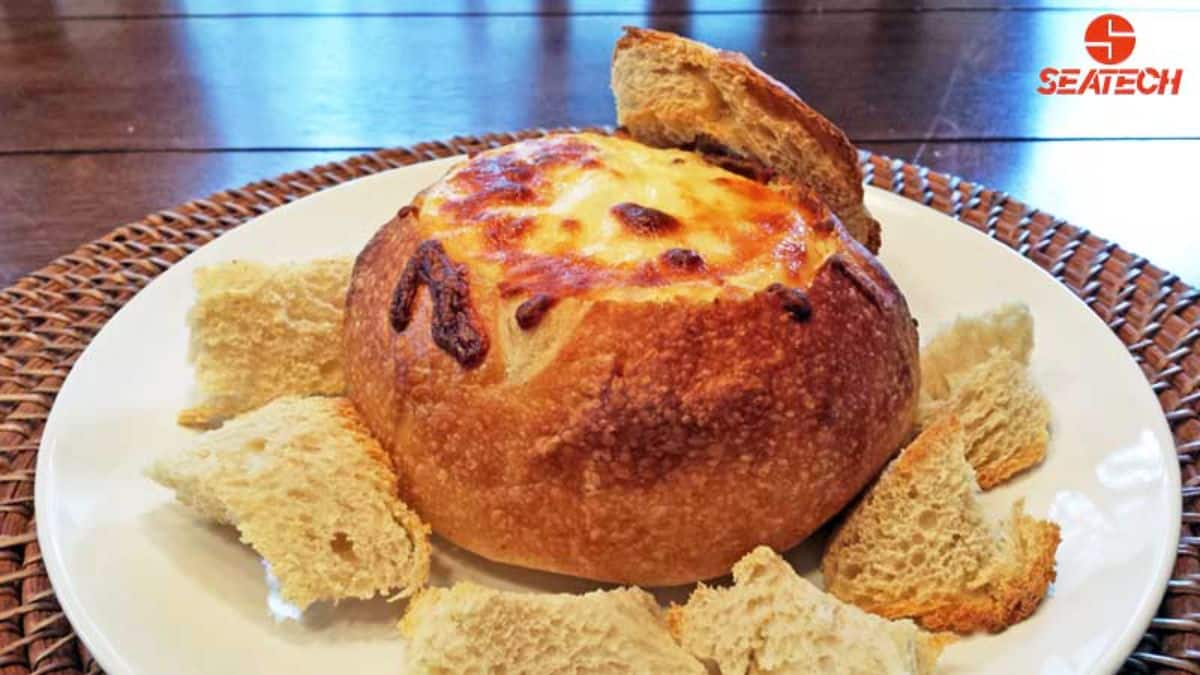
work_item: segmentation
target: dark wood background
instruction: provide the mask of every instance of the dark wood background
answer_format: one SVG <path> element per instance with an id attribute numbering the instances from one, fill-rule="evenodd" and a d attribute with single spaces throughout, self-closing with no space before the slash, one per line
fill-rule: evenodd
<path id="1" fill-rule="evenodd" d="M 842 126 L 860 146 L 977 180 L 1115 240 L 1195 284 L 1200 282 L 1200 215 L 1190 198 L 1200 180 L 1200 6 L 1191 2 L 1126 3 L 1139 42 L 1127 65 L 1186 68 L 1179 97 L 1049 97 L 1037 95 L 1038 73 L 1045 66 L 1093 66 L 1083 47 L 1083 28 L 1102 9 L 1072 0 L 972 0 L 803 2 L 461 0 L 441 2 L 213 0 L 0 0 L 0 286 L 126 221 L 213 191 L 377 147 L 469 134 L 543 126 L 607 124 L 614 120 L 607 84 L 610 49 L 623 24 L 672 30 L 745 53 Z"/>

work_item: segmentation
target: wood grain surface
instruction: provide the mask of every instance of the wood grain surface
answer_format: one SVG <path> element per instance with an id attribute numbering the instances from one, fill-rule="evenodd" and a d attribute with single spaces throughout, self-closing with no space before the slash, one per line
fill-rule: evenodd
<path id="1" fill-rule="evenodd" d="M 1138 45 L 1128 65 L 1185 68 L 1179 96 L 1073 97 L 1038 95 L 1038 72 L 1046 66 L 1091 68 L 1082 30 L 1099 11 L 1084 2 L 816 2 L 600 2 L 471 1 L 432 3 L 369 0 L 299 3 L 265 0 L 0 0 L 0 286 L 123 222 L 208 192 L 367 149 L 463 134 L 541 126 L 608 124 L 614 120 L 606 73 L 612 44 L 624 24 L 669 29 L 745 53 L 842 126 L 861 146 L 985 183 L 1115 240 L 1194 283 L 1200 283 L 1200 218 L 1185 205 L 1200 144 L 1200 89 L 1189 85 L 1200 73 L 1200 52 L 1194 45 L 1200 14 L 1184 2 L 1135 3 L 1124 13 L 1137 29 Z"/>

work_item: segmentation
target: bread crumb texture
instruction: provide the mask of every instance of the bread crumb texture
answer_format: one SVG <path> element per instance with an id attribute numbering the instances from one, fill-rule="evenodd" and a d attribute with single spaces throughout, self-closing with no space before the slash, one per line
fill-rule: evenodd
<path id="1" fill-rule="evenodd" d="M 425 588 L 412 600 L 399 629 L 408 640 L 406 672 L 416 675 L 482 674 L 487 673 L 590 675 L 630 673 L 645 674 L 705 674 L 705 667 L 681 648 L 668 633 L 661 610 L 649 594 L 637 588 L 597 591 L 582 595 L 505 593 L 466 582 L 447 588 Z"/>
<path id="2" fill-rule="evenodd" d="M 351 403 L 344 398 L 282 397 L 261 408 L 231 420 L 219 429 L 203 433 L 191 448 L 154 464 L 146 471 L 151 478 L 174 491 L 178 500 L 206 519 L 238 527 L 242 541 L 253 547 L 270 565 L 280 584 L 282 598 L 302 608 L 320 599 L 367 598 L 393 592 L 404 597 L 425 583 L 428 575 L 430 552 L 428 527 L 397 498 L 397 482 L 388 459 L 377 442 L 367 433 Z"/>
<path id="3" fill-rule="evenodd" d="M 759 547 L 741 559 L 733 568 L 734 587 L 712 588 L 701 584 L 684 606 L 670 609 L 669 626 L 686 650 L 708 663 L 714 664 L 722 675 L 788 674 L 803 675 L 811 673 L 870 675 L 897 674 L 924 675 L 932 672 L 943 647 L 953 636 L 924 633 L 910 620 L 889 621 L 842 602 L 800 577 L 786 561 L 768 547 Z"/>
<path id="4" fill-rule="evenodd" d="M 974 316 L 960 316 L 947 328 L 936 335 L 921 351 L 922 394 L 937 401 L 947 398 L 952 390 L 951 376 L 964 372 L 985 361 L 995 351 L 1003 352 L 1023 367 L 1029 364 L 1033 349 L 1033 318 L 1027 306 L 1019 303 L 1010 303 L 985 314 Z"/>
<path id="5" fill-rule="evenodd" d="M 1010 518 L 999 524 L 990 521 L 979 502 L 975 473 L 966 459 L 966 435 L 956 417 L 948 416 L 927 429 L 888 467 L 835 532 L 821 564 L 827 589 L 839 598 L 887 618 L 910 617 L 929 630 L 968 633 L 980 631 L 999 632 L 1033 614 L 1055 577 L 1054 556 L 1060 539 L 1058 525 L 1025 515 L 1021 501 L 1013 505 Z"/>
<path id="6" fill-rule="evenodd" d="M 922 353 L 922 389 L 919 414 L 921 427 L 928 427 L 949 415 L 957 416 L 966 434 L 966 458 L 975 470 L 980 486 L 986 490 L 1043 461 L 1046 455 L 1049 441 L 1050 407 L 1026 371 L 1033 347 L 1033 320 L 1026 305 L 1009 304 L 982 316 L 960 318 L 948 329 L 937 335 Z"/>
<path id="7" fill-rule="evenodd" d="M 272 266 L 253 262 L 233 261 L 200 268 L 193 274 L 197 297 L 188 317 L 190 331 L 189 358 L 194 367 L 200 403 L 180 413 L 178 420 L 181 425 L 212 429 L 231 416 L 255 409 L 282 395 L 339 395 L 345 390 L 342 349 L 342 319 L 353 260 L 338 258 Z"/>

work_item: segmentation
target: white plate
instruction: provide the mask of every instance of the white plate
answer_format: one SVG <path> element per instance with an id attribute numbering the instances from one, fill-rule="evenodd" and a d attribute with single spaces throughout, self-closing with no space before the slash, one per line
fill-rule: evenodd
<path id="1" fill-rule="evenodd" d="M 175 266 L 137 295 L 97 335 L 65 381 L 45 428 L 37 466 L 36 504 L 40 543 L 52 583 L 70 622 L 109 673 L 324 673 L 330 672 L 393 673 L 401 669 L 404 646 L 392 631 L 402 607 L 379 601 L 315 607 L 302 622 L 277 620 L 270 610 L 260 561 L 227 530 L 199 524 L 140 472 L 153 459 L 180 449 L 192 436 L 173 422 L 191 392 L 191 374 L 186 362 L 185 314 L 192 300 L 191 272 L 199 266 L 236 257 L 275 262 L 356 252 L 371 234 L 418 190 L 439 177 L 449 164 L 440 160 L 360 179 L 275 210 L 225 235 Z M 1031 619 L 997 636 L 973 637 L 948 648 L 944 673 L 1105 673 L 1114 671 L 1134 646 L 1159 603 L 1174 557 L 1180 518 L 1179 476 L 1173 443 L 1155 397 L 1120 342 L 1083 304 L 1037 267 L 968 227 L 901 197 L 871 188 L 867 203 L 885 227 L 883 259 L 905 293 L 926 335 L 961 312 L 979 312 L 1013 299 L 1028 302 L 1036 319 L 1035 378 L 1052 402 L 1054 435 L 1045 466 L 985 496 L 989 508 L 1002 515 L 1014 498 L 1025 497 L 1028 510 L 1060 523 L 1063 541 L 1058 553 L 1058 579 L 1049 598 Z M 441 545 L 434 566 L 438 581 L 468 577 L 506 588 L 582 590 L 588 582 L 492 565 Z M 805 574 L 814 572 L 816 553 L 803 547 L 790 556 Z"/>

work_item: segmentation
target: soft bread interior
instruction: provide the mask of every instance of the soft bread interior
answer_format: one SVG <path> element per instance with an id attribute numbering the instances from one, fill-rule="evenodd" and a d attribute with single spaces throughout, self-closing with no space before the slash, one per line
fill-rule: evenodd
<path id="1" fill-rule="evenodd" d="M 669 617 L 673 632 L 687 650 L 707 662 L 715 664 L 720 673 L 770 673 L 778 675 L 805 675 L 812 673 L 879 675 L 927 675 L 933 672 L 942 648 L 953 636 L 924 634 L 910 620 L 888 621 L 828 595 L 797 574 L 787 562 L 767 547 L 759 547 L 740 560 L 733 568 L 734 586 L 727 588 L 698 587 L 684 606 L 672 608 Z"/>
<path id="2" fill-rule="evenodd" d="M 927 629 L 963 633 L 982 631 L 998 632 L 1034 613 L 1054 578 L 1054 557 L 1059 541 L 1058 525 L 1026 516 L 1019 501 L 1006 522 L 997 524 L 986 515 L 978 499 L 979 488 L 971 465 L 966 460 L 966 437 L 958 420 L 951 415 L 926 429 L 887 468 L 837 529 L 821 562 L 827 589 L 842 600 L 888 618 L 911 617 Z"/>
<path id="3" fill-rule="evenodd" d="M 158 461 L 146 471 L 151 478 L 174 491 L 178 500 L 203 518 L 237 527 L 243 541 L 253 547 L 270 565 L 284 599 L 302 608 L 318 600 L 373 597 L 378 594 L 408 594 L 425 583 L 430 563 L 429 528 L 397 498 L 397 482 L 388 457 L 368 432 L 348 399 L 311 397 L 282 397 L 256 410 L 228 421 L 219 429 L 201 434 L 191 448 Z"/>
<path id="4" fill-rule="evenodd" d="M 1007 352 L 996 350 L 984 361 L 965 371 L 949 377 L 950 390 L 946 398 L 922 401 L 919 424 L 930 427 L 946 416 L 956 416 L 963 425 L 967 447 L 966 457 L 976 472 L 980 486 L 986 490 L 1039 463 L 1045 458 L 1049 441 L 1050 408 L 1023 366 Z"/>
<path id="5" fill-rule="evenodd" d="M 944 399 L 951 391 L 950 377 L 964 372 L 986 360 L 994 352 L 998 351 L 1009 355 L 1014 361 L 1023 366 L 1029 365 L 1034 345 L 1033 319 L 1028 307 L 1020 303 L 1009 303 L 984 314 L 959 317 L 948 327 L 937 334 L 921 351 L 922 394 L 925 399 Z"/>
<path id="6" fill-rule="evenodd" d="M 322 259 L 301 263 L 270 265 L 245 261 L 231 261 L 200 268 L 193 274 L 197 297 L 188 317 L 190 332 L 189 358 L 193 365 L 200 402 L 178 414 L 179 424 L 207 429 L 219 426 L 224 420 L 285 395 L 338 395 L 345 390 L 342 356 L 342 319 L 352 263 L 350 259 Z"/>
<path id="7" fill-rule="evenodd" d="M 416 674 L 483 673 L 523 673 L 529 675 L 566 673 L 590 675 L 649 673 L 704 675 L 706 669 L 673 641 L 663 621 L 662 612 L 649 594 L 635 587 L 581 594 L 527 594 L 497 591 L 468 583 L 460 583 L 451 588 L 428 588 L 414 598 L 399 628 L 408 641 L 406 672 Z"/>
<path id="8" fill-rule="evenodd" d="M 1012 303 L 981 315 L 960 317 L 950 326 L 936 335 L 922 352 L 922 389 L 920 405 L 920 425 L 927 428 L 946 416 L 957 416 L 966 433 L 967 459 L 975 469 L 981 488 L 989 489 L 1038 464 L 1045 458 L 1049 444 L 1050 408 L 1028 372 L 1034 341 L 1032 314 L 1024 304 Z"/>

